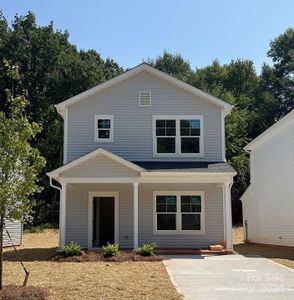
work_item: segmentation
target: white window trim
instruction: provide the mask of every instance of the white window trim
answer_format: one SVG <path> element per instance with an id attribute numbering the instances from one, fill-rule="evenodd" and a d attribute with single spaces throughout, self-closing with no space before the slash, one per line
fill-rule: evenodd
<path id="1" fill-rule="evenodd" d="M 94 142 L 113 142 L 114 140 L 114 116 L 112 115 L 94 115 Z M 98 136 L 98 127 L 97 125 L 98 119 L 110 119 L 110 124 L 111 122 L 110 129 L 110 137 L 107 139 L 99 139 Z"/>
<path id="2" fill-rule="evenodd" d="M 153 194 L 153 234 L 179 234 L 183 235 L 188 234 L 195 234 L 193 235 L 201 234 L 205 234 L 205 206 L 204 191 L 154 191 Z M 177 204 L 176 221 L 176 230 L 157 230 L 157 223 L 156 200 L 156 196 L 158 196 L 159 195 L 175 195 L 177 200 Z M 182 230 L 181 227 L 181 215 L 182 217 L 181 208 L 180 197 L 187 195 L 197 195 L 201 196 L 201 213 L 200 222 L 201 229 L 199 230 Z"/>
<path id="3" fill-rule="evenodd" d="M 139 107 L 151 107 L 152 103 L 152 95 L 151 91 L 139 91 Z M 141 97 L 141 93 L 149 93 L 150 95 L 150 105 L 141 105 L 141 100 L 140 102 Z"/>
<path id="4" fill-rule="evenodd" d="M 96 197 L 114 197 L 114 207 L 115 205 L 114 211 L 115 209 L 114 215 L 115 221 L 114 219 L 115 225 L 114 223 L 115 230 L 114 237 L 115 243 L 119 243 L 119 193 L 117 192 L 99 191 L 95 191 L 97 192 L 89 192 L 88 195 L 88 249 L 96 249 L 96 247 L 93 247 L 93 198 Z"/>
<path id="5" fill-rule="evenodd" d="M 203 157 L 204 153 L 204 128 L 203 115 L 154 115 L 152 116 L 153 120 L 152 119 L 153 127 L 153 157 Z M 176 152 L 174 153 L 157 153 L 157 147 L 156 126 L 156 120 L 176 120 Z M 199 148 L 200 152 L 198 153 L 182 153 L 181 151 L 181 147 L 180 124 L 180 120 L 186 120 L 189 119 L 195 119 L 200 120 L 200 134 L 199 138 L 200 142 Z"/>

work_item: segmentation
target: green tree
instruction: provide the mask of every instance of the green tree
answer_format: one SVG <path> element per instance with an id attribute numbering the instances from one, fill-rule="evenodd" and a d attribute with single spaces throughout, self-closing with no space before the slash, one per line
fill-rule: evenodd
<path id="1" fill-rule="evenodd" d="M 176 54 L 174 55 L 165 50 L 161 56 L 159 56 L 155 59 L 147 59 L 146 62 L 147 63 L 160 70 L 174 77 L 183 81 L 188 82 L 190 81 L 193 74 L 190 64 L 188 61 L 184 60 L 180 54 Z"/>
<path id="2" fill-rule="evenodd" d="M 36 135 L 32 142 L 33 146 L 39 149 L 41 153 L 46 159 L 47 163 L 40 176 L 44 190 L 37 197 L 36 206 L 34 210 L 34 223 L 58 221 L 58 192 L 50 188 L 46 175 L 47 171 L 57 168 L 62 164 L 63 138 L 63 121 L 56 111 L 54 105 L 113 77 L 124 71 L 117 63 L 110 59 L 104 59 L 94 50 L 79 50 L 68 41 L 69 33 L 55 30 L 52 22 L 45 26 L 38 26 L 33 13 L 29 12 L 25 17 L 16 15 L 10 27 L 4 17 L 0 12 L 0 57 L 19 65 L 20 77 L 14 88 L 15 94 L 20 94 L 25 89 L 28 93 L 26 111 L 29 120 L 40 124 L 45 129 Z M 11 79 L 6 73 L 4 64 L 0 60 L 0 86 L 11 86 Z M 0 108 L 5 112 L 9 107 L 9 101 L 1 101 Z M 6 97 L 3 89 L 0 93 L 2 100 Z"/>
<path id="3" fill-rule="evenodd" d="M 270 50 L 268 51 L 268 55 L 273 61 L 273 67 L 266 65 L 263 66 L 262 74 L 261 74 L 263 90 L 268 92 L 273 98 L 270 102 L 274 112 L 274 116 L 270 121 L 272 123 L 282 117 L 289 112 L 294 109 L 294 28 L 289 28 L 270 43 Z"/>
<path id="4" fill-rule="evenodd" d="M 15 97 L 13 91 L 6 89 L 8 107 L 7 112 L 0 111 L 0 179 L 0 210 L 1 220 L 0 224 L 1 238 L 0 279 L 0 289 L 2 289 L 3 259 L 3 236 L 4 218 L 22 220 L 27 220 L 35 203 L 31 197 L 32 195 L 41 191 L 41 187 L 37 183 L 37 176 L 45 164 L 45 159 L 42 157 L 37 149 L 32 147 L 30 143 L 40 131 L 41 127 L 36 123 L 29 121 L 25 113 L 25 109 L 28 104 L 24 94 Z M 6 60 L 6 65 L 8 69 L 8 74 L 12 82 L 19 78 L 18 73 L 18 68 L 10 64 Z"/>

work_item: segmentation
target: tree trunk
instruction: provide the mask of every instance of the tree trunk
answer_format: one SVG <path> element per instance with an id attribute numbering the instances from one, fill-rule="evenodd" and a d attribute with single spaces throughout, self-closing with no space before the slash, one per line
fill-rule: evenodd
<path id="1" fill-rule="evenodd" d="M 0 290 L 2 290 L 3 276 L 3 237 L 4 221 L 4 213 L 1 213 L 0 220 Z"/>

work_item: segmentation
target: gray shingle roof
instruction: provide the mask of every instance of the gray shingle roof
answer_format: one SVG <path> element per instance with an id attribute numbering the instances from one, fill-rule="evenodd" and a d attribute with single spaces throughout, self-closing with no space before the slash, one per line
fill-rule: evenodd
<path id="1" fill-rule="evenodd" d="M 158 161 L 160 162 L 155 161 L 149 162 L 151 161 L 136 161 L 132 163 L 134 163 L 147 170 L 151 172 L 196 172 L 227 173 L 232 173 L 236 172 L 229 164 L 222 162 L 166 162 Z"/>

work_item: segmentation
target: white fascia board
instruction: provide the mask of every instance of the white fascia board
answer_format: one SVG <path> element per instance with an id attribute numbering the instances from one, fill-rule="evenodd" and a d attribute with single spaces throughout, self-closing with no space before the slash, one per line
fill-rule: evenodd
<path id="1" fill-rule="evenodd" d="M 96 86 L 77 95 L 56 105 L 55 106 L 58 112 L 63 115 L 66 107 L 74 104 L 101 91 L 106 89 L 125 80 L 138 73 L 142 71 L 143 67 L 143 64 L 140 65 L 128 71 L 109 80 Z"/>
<path id="2" fill-rule="evenodd" d="M 193 176 L 185 173 L 175 173 L 171 176 L 159 176 L 155 173 L 151 176 L 146 176 L 142 175 L 147 173 L 145 172 L 141 172 L 141 176 L 135 177 L 117 178 L 113 177 L 109 178 L 81 178 L 61 177 L 56 179 L 61 183 L 81 183 L 79 184 L 86 183 L 232 183 L 233 181 L 234 174 L 230 173 L 217 174 L 206 174 L 206 176 L 203 176 L 202 173 L 193 173 Z"/>
<path id="3" fill-rule="evenodd" d="M 178 87 L 202 98 L 224 109 L 225 115 L 229 114 L 233 107 L 234 106 L 224 101 L 201 90 L 184 82 L 173 77 L 163 72 L 156 69 L 145 63 L 143 63 L 122 74 L 94 87 L 71 98 L 56 105 L 55 106 L 59 114 L 64 115 L 65 108 L 78 102 L 99 92 L 106 89 L 127 79 L 144 70 L 172 84 Z"/>
<path id="4" fill-rule="evenodd" d="M 189 92 L 193 94 L 201 97 L 207 100 L 212 103 L 224 108 L 226 112 L 227 111 L 231 111 L 232 107 L 234 106 L 222 100 L 203 91 L 178 79 L 175 78 L 161 71 L 154 68 L 149 65 L 145 64 L 144 67 L 145 70 L 157 76 L 162 79 L 171 83 L 176 86 Z"/>
<path id="5" fill-rule="evenodd" d="M 293 110 L 284 117 L 277 122 L 262 133 L 256 138 L 247 145 L 244 148 L 245 151 L 249 151 L 254 149 L 265 142 L 267 140 L 277 134 L 286 127 L 293 122 L 294 122 L 294 110 Z"/>

